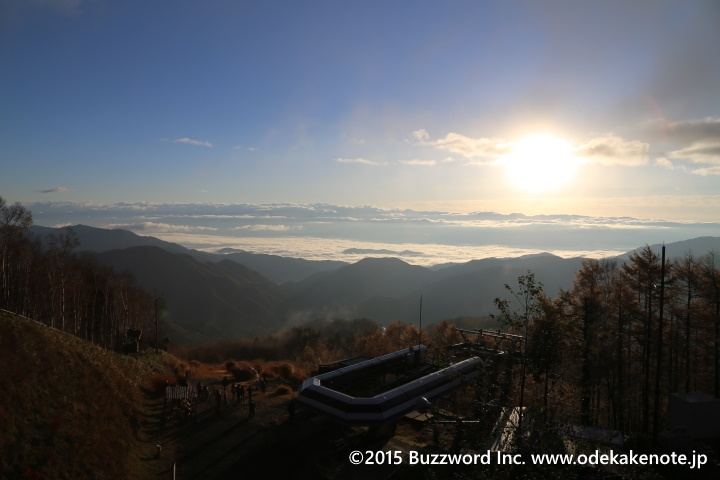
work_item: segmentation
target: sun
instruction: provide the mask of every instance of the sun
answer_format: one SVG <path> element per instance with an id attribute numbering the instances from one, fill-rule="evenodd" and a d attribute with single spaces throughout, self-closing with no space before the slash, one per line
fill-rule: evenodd
<path id="1" fill-rule="evenodd" d="M 574 177 L 579 162 L 573 155 L 572 148 L 568 142 L 560 138 L 543 134 L 527 137 L 512 144 L 512 151 L 500 158 L 500 163 L 505 166 L 506 172 L 511 183 L 518 189 L 530 192 L 543 192 L 557 189 L 566 184 Z"/>

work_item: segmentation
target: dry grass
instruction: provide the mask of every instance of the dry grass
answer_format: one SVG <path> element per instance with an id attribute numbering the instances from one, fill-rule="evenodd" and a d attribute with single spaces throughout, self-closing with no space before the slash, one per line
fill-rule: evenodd
<path id="1" fill-rule="evenodd" d="M 144 412 L 142 388 L 156 390 L 158 383 L 177 367 L 177 360 L 166 354 L 141 356 L 137 359 L 107 351 L 81 339 L 64 334 L 26 319 L 0 312 L 0 383 L 5 393 L 0 409 L 0 470 L 9 478 L 37 478 L 70 479 L 98 478 L 119 479 L 142 478 L 137 471 L 138 449 L 142 447 L 135 434 Z"/>
<path id="2" fill-rule="evenodd" d="M 281 396 L 286 395 L 291 393 L 292 391 L 289 386 L 282 385 L 275 389 L 273 393 L 274 396 Z"/>
<path id="3" fill-rule="evenodd" d="M 258 372 L 253 366 L 246 362 L 237 362 L 231 361 L 226 363 L 226 368 L 229 373 L 233 376 L 236 381 L 244 382 L 256 380 L 259 376 Z"/>
<path id="4" fill-rule="evenodd" d="M 304 368 L 299 367 L 294 363 L 287 361 L 276 361 L 272 362 L 268 362 L 263 369 L 268 372 L 268 376 L 278 377 L 293 383 L 300 383 L 310 376 L 310 373 Z"/>

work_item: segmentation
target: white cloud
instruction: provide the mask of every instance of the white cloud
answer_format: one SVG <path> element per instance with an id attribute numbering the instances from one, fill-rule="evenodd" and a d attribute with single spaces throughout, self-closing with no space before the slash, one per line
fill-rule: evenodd
<path id="1" fill-rule="evenodd" d="M 173 143 L 182 143 L 190 145 L 198 146 L 213 147 L 213 144 L 207 141 L 201 141 L 184 137 L 173 140 Z"/>
<path id="2" fill-rule="evenodd" d="M 350 164 L 352 163 L 365 165 L 376 166 L 385 165 L 382 163 L 362 158 L 337 158 L 335 162 L 342 163 Z"/>
<path id="3" fill-rule="evenodd" d="M 429 133 L 424 129 L 420 129 L 413 131 L 411 134 L 414 139 L 420 142 L 424 142 L 429 140 Z"/>
<path id="4" fill-rule="evenodd" d="M 664 157 L 660 157 L 655 159 L 655 163 L 654 165 L 661 167 L 663 167 L 671 170 L 675 168 L 672 162 L 666 158 Z"/>
<path id="5" fill-rule="evenodd" d="M 423 129 L 418 129 L 411 134 L 417 145 L 424 146 L 461 155 L 469 160 L 466 165 L 497 165 L 501 157 L 512 152 L 516 147 L 515 143 L 499 138 L 473 138 L 452 132 L 442 138 L 431 140 L 427 131 Z M 648 163 L 649 144 L 638 140 L 626 140 L 617 136 L 610 135 L 603 137 L 595 138 L 574 150 L 574 155 L 587 161 L 607 165 L 640 166 Z M 442 161 L 449 162 L 455 161 L 451 156 Z M 665 162 L 661 162 L 662 166 L 667 166 Z"/>
<path id="6" fill-rule="evenodd" d="M 486 157 L 497 159 L 500 156 L 509 152 L 512 147 L 511 143 L 499 138 L 473 138 L 451 132 L 444 137 L 431 141 L 428 133 L 424 128 L 411 133 L 419 145 L 430 146 L 438 150 L 446 151 L 458 154 L 471 159 Z"/>
<path id="7" fill-rule="evenodd" d="M 418 166 L 434 166 L 438 163 L 434 160 L 424 160 L 415 159 L 411 160 L 402 160 L 398 162 L 405 165 Z"/>
<path id="8" fill-rule="evenodd" d="M 116 229 L 123 229 L 132 231 L 153 232 L 167 233 L 174 232 L 196 232 L 217 231 L 217 228 L 202 226 L 174 225 L 169 223 L 147 222 L 141 222 L 143 223 L 129 224 L 114 224 L 106 225 L 105 228 Z"/>
<path id="9" fill-rule="evenodd" d="M 278 232 L 297 231 L 304 230 L 302 226 L 273 225 L 268 225 L 257 224 L 253 225 L 246 225 L 238 227 L 233 228 L 232 230 L 237 231 L 241 231 L 245 230 L 252 231 L 267 231 Z"/>
<path id="10" fill-rule="evenodd" d="M 595 138 L 580 147 L 575 151 L 575 155 L 583 158 L 591 162 L 598 163 L 603 165 L 638 166 L 645 165 L 649 162 L 647 156 L 649 144 L 636 140 L 625 140 L 619 137 L 612 135 L 604 137 Z"/>
<path id="11" fill-rule="evenodd" d="M 720 142 L 720 119 L 709 117 L 704 119 L 664 124 L 663 134 L 670 139 L 676 140 L 693 144 L 706 142 L 709 143 L 716 143 Z"/>
<path id="12" fill-rule="evenodd" d="M 699 169 L 693 170 L 692 173 L 697 174 L 703 176 L 716 175 L 720 175 L 720 165 L 716 166 Z"/>
<path id="13" fill-rule="evenodd" d="M 720 164 L 720 139 L 718 139 L 716 144 L 706 141 L 697 142 L 690 146 L 682 149 L 671 152 L 668 155 L 673 158 L 684 159 L 688 160 L 694 163 L 709 164 Z"/>
<path id="14" fill-rule="evenodd" d="M 650 126 L 659 139 L 676 143 L 676 149 L 666 155 L 673 159 L 688 161 L 693 163 L 710 165 L 712 167 L 693 170 L 692 173 L 703 175 L 714 175 L 717 169 L 713 167 L 720 164 L 720 119 L 709 117 L 704 119 L 679 122 L 656 122 Z"/>
<path id="15" fill-rule="evenodd" d="M 68 192 L 68 189 L 64 187 L 57 187 L 53 188 L 40 190 L 41 193 L 63 193 Z"/>

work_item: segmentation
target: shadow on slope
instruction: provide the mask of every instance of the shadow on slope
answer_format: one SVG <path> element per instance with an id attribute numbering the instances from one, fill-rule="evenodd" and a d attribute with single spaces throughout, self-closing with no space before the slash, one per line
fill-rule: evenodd
<path id="1" fill-rule="evenodd" d="M 7 312 L 0 310 L 0 384 L 5 390 L 0 409 L 0 475 L 4 478 L 26 478 L 83 479 L 87 478 L 140 479 L 155 478 L 166 466 L 154 461 L 151 442 L 141 440 L 143 429 L 151 420 L 152 406 L 142 391 L 149 393 L 154 375 L 170 370 L 168 364 L 177 361 L 167 354 L 141 356 L 137 359 L 105 350 L 91 343 Z"/>

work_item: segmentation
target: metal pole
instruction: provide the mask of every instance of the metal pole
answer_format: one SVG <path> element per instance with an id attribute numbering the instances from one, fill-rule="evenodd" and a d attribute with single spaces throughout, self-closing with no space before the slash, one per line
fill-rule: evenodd
<path id="1" fill-rule="evenodd" d="M 420 301 L 419 316 L 419 329 L 418 348 L 422 343 L 422 302 L 423 298 L 421 293 Z"/>
<path id="2" fill-rule="evenodd" d="M 158 324 L 158 301 L 163 299 L 161 297 L 157 297 L 155 300 L 154 304 L 155 310 L 155 322 L 156 344 L 156 354 L 159 353 L 159 345 Z"/>
<path id="3" fill-rule="evenodd" d="M 661 385 L 662 360 L 663 346 L 663 327 L 664 305 L 665 275 L 665 255 L 666 251 L 665 246 L 663 244 L 661 258 L 661 274 L 660 297 L 658 328 L 658 337 L 655 390 L 655 400 L 653 422 L 653 437 L 656 441 L 659 428 L 659 415 L 661 399 L 663 398 L 660 391 Z"/>

